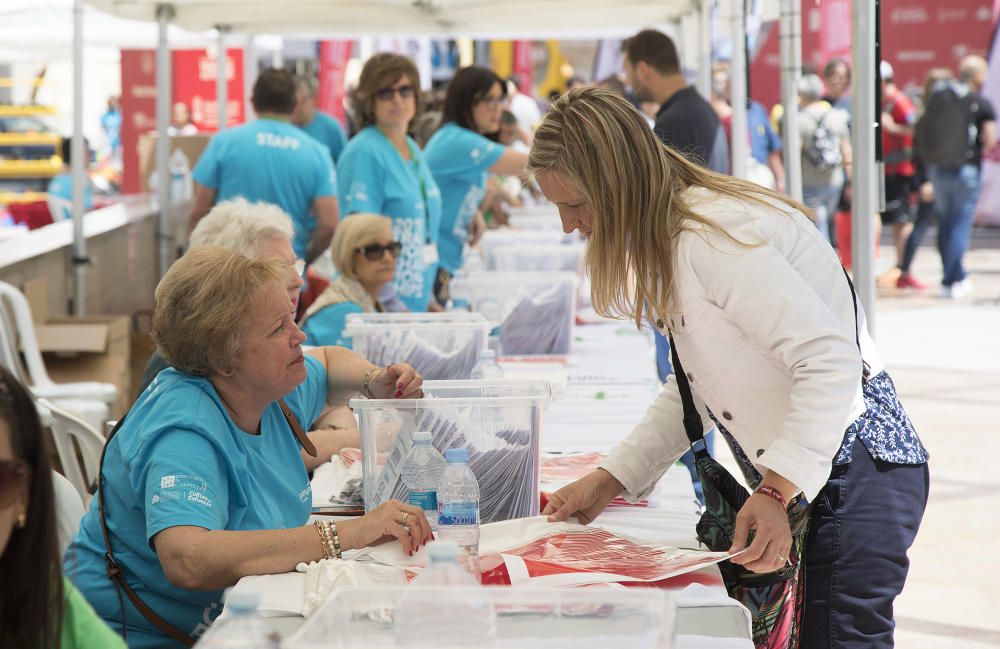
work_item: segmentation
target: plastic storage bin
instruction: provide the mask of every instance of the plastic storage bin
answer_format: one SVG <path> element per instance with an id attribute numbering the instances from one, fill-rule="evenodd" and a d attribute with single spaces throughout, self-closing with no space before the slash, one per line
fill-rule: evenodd
<path id="1" fill-rule="evenodd" d="M 557 245 L 540 245 L 536 244 L 520 245 L 499 245 L 494 248 L 491 255 L 491 267 L 487 269 L 502 272 L 548 271 L 561 271 L 572 272 L 582 276 L 584 267 L 587 244 L 582 242 Z"/>
<path id="2" fill-rule="evenodd" d="M 369 313 L 348 315 L 344 334 L 353 339 L 353 349 L 373 363 L 382 366 L 398 362 L 409 362 L 427 380 L 468 379 L 482 349 L 486 348 L 491 325 L 480 313 Z"/>
<path id="3" fill-rule="evenodd" d="M 565 240 L 566 235 L 560 230 L 525 230 L 500 229 L 496 230 L 489 230 L 484 233 L 480 243 L 481 254 L 484 270 L 495 270 L 492 254 L 496 249 L 513 245 L 561 245 Z"/>
<path id="4" fill-rule="evenodd" d="M 453 301 L 483 315 L 492 323 L 498 326 L 502 355 L 567 354 L 571 352 L 580 280 L 575 272 L 481 272 L 466 275 L 460 274 L 453 278 L 450 287 Z"/>
<path id="5" fill-rule="evenodd" d="M 428 381 L 424 383 L 425 399 L 354 399 L 349 403 L 358 418 L 362 445 L 363 500 L 367 511 L 392 498 L 406 500 L 408 491 L 400 478 L 401 463 L 412 445 L 412 434 L 417 431 L 431 431 L 434 447 L 443 454 L 448 448 L 466 448 L 469 452 L 469 465 L 481 486 L 480 517 L 483 523 L 537 515 L 539 511 L 539 450 L 543 413 L 552 396 L 549 386 L 545 381 L 516 381 L 500 379 L 487 381 Z"/>
<path id="6" fill-rule="evenodd" d="M 444 608 L 459 611 L 464 603 L 485 601 L 495 614 L 495 623 L 486 642 L 476 642 L 470 637 L 470 647 L 490 646 L 496 649 L 605 649 L 612 647 L 635 649 L 673 649 L 675 645 L 676 603 L 668 592 L 655 589 L 622 589 L 478 588 L 409 587 L 396 587 L 346 588 L 335 592 L 283 645 L 287 649 L 379 649 L 400 647 L 393 629 L 394 613 L 406 592 L 410 597 L 421 595 Z M 405 646 L 434 649 L 440 646 L 433 627 Z"/>

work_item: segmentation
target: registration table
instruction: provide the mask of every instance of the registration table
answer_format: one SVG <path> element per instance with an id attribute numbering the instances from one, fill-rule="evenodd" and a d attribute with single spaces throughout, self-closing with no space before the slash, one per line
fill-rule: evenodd
<path id="1" fill-rule="evenodd" d="M 654 370 L 652 342 L 648 334 L 625 322 L 607 322 L 592 318 L 593 322 L 576 327 L 573 354 L 563 358 L 500 361 L 508 377 L 543 377 L 552 381 L 554 398 L 545 413 L 542 434 L 542 452 L 547 457 L 563 457 L 583 453 L 606 453 L 634 427 L 656 395 L 658 385 Z M 713 566 L 670 579 L 668 587 L 678 604 L 677 627 L 678 649 L 752 649 L 747 611 L 727 596 L 717 567 Z M 682 548 L 699 548 L 694 532 L 699 513 L 687 469 L 678 464 L 666 473 L 644 507 L 610 507 L 591 524 L 617 534 L 652 543 Z M 301 625 L 306 575 L 299 573 L 244 578 L 236 589 L 257 592 L 261 597 L 261 609 L 285 638 Z M 323 487 L 314 480 L 316 491 Z M 553 485 L 542 484 L 543 491 Z"/>

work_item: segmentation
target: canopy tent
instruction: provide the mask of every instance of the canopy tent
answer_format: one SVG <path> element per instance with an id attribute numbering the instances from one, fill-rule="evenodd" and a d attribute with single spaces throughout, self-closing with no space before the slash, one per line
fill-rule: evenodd
<path id="1" fill-rule="evenodd" d="M 293 33 L 307 35 L 419 34 L 424 35 L 483 37 L 601 35 L 628 33 L 644 27 L 662 25 L 696 17 L 698 50 L 702 59 L 711 49 L 704 45 L 710 37 L 711 21 L 704 18 L 714 5 L 738 38 L 745 34 L 745 0 L 621 0 L 613 4 L 603 0 L 475 0 L 299 0 L 292 5 L 260 0 L 87 0 L 90 5 L 125 18 L 159 22 L 158 79 L 169 78 L 169 61 L 165 53 L 170 23 L 194 31 L 217 27 L 222 46 L 225 33 Z M 855 166 L 853 217 L 855 279 L 860 299 L 869 314 L 868 327 L 874 329 L 874 288 L 872 224 L 878 205 L 878 174 L 874 159 L 857 155 L 874 150 L 875 127 L 854 129 Z M 801 47 L 799 28 L 800 0 L 757 0 L 763 4 L 762 20 L 774 20 L 783 15 L 782 24 L 789 28 L 782 58 L 786 132 L 797 132 L 797 106 L 789 101 L 800 73 Z M 852 26 L 854 49 L 855 108 L 870 105 L 861 115 L 875 114 L 874 7 L 854 2 Z M 165 175 L 160 188 L 162 273 L 171 235 L 166 218 L 169 196 Z M 733 98 L 746 97 L 744 57 L 735 57 L 731 77 Z M 744 168 L 749 145 L 742 136 L 733 140 L 734 169 Z M 169 97 L 163 88 L 158 97 L 158 127 L 162 134 L 166 131 Z M 160 137 L 157 155 L 158 164 L 165 169 L 168 153 L 166 137 Z M 746 124 L 746 105 L 734 105 L 733 123 Z M 702 89 L 710 60 L 701 60 Z M 873 123 L 863 119 L 855 124 Z"/>

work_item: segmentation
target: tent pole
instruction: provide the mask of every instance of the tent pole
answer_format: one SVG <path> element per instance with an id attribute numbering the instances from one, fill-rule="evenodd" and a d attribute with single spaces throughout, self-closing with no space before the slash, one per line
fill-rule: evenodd
<path id="1" fill-rule="evenodd" d="M 251 95 L 250 89 L 252 88 L 257 76 L 258 56 L 256 45 L 256 38 L 254 34 L 250 34 L 247 38 L 246 44 L 244 50 L 244 94 L 245 98 L 244 115 L 244 120 L 249 121 L 253 112 L 252 104 L 250 99 Z"/>
<path id="2" fill-rule="evenodd" d="M 227 84 L 228 80 L 227 63 L 228 59 L 226 47 L 226 33 L 229 31 L 227 27 L 220 25 L 216 27 L 217 33 L 216 81 L 216 100 L 218 113 L 218 130 L 220 131 L 226 128 L 227 122 Z"/>
<path id="3" fill-rule="evenodd" d="M 86 242 L 83 229 L 86 174 L 88 163 L 83 134 L 83 58 L 84 54 L 83 15 L 83 0 L 75 0 L 73 7 L 73 128 L 71 143 L 72 202 L 73 248 L 72 260 L 73 270 L 73 291 L 72 314 L 78 316 L 85 315 L 86 281 L 86 273 L 89 262 L 86 251 Z"/>
<path id="4" fill-rule="evenodd" d="M 170 186 L 171 180 L 169 168 L 170 146 L 168 127 L 171 114 L 171 70 L 167 28 L 174 14 L 173 6 L 168 4 L 157 5 L 158 33 L 158 43 L 156 61 L 156 84 L 157 88 L 156 107 L 157 136 L 156 143 L 157 194 L 159 210 L 158 221 L 158 238 L 159 276 L 163 276 L 171 265 L 173 254 L 173 220 L 171 216 Z"/>
<path id="5" fill-rule="evenodd" d="M 697 85 L 699 90 L 707 100 L 711 98 L 712 37 L 712 14 L 715 2 L 710 0 L 702 3 L 698 12 L 698 47 L 697 70 Z"/>
<path id="6" fill-rule="evenodd" d="M 786 183 L 786 193 L 793 199 L 802 201 L 801 143 L 798 123 L 799 111 L 797 96 L 797 88 L 802 66 L 801 0 L 782 0 L 780 24 L 781 64 L 781 97 L 783 109 L 782 128 L 783 149 Z"/>
<path id="7" fill-rule="evenodd" d="M 878 194 L 876 184 L 877 168 L 875 158 L 875 124 L 876 120 L 874 99 L 875 69 L 876 10 L 874 2 L 853 2 L 852 7 L 853 92 L 852 109 L 852 237 L 853 277 L 858 297 L 867 317 L 869 333 L 874 336 L 875 332 L 874 219 L 878 206 Z"/>
<path id="8" fill-rule="evenodd" d="M 731 153 L 732 159 L 731 172 L 734 177 L 747 178 L 747 161 L 749 154 L 747 111 L 747 91 L 745 70 L 747 65 L 745 40 L 746 36 L 745 0 L 734 0 L 731 4 L 732 14 L 731 18 L 732 52 L 730 75 L 731 93 L 730 100 L 733 111 L 731 127 Z"/>

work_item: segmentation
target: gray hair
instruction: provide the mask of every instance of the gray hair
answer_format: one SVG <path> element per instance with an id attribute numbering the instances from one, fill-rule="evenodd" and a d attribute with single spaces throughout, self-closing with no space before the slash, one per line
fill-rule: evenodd
<path id="1" fill-rule="evenodd" d="M 290 217 L 278 206 L 262 202 L 251 203 L 243 198 L 236 198 L 216 204 L 198 223 L 190 235 L 190 247 L 209 245 L 222 247 L 250 258 L 256 257 L 261 243 L 271 238 L 282 237 L 290 241 L 293 237 L 294 231 Z"/>
<path id="2" fill-rule="evenodd" d="M 824 85 L 822 80 L 817 74 L 805 74 L 799 79 L 797 87 L 798 93 L 805 103 L 809 103 L 817 101 L 823 96 L 824 90 Z"/>

